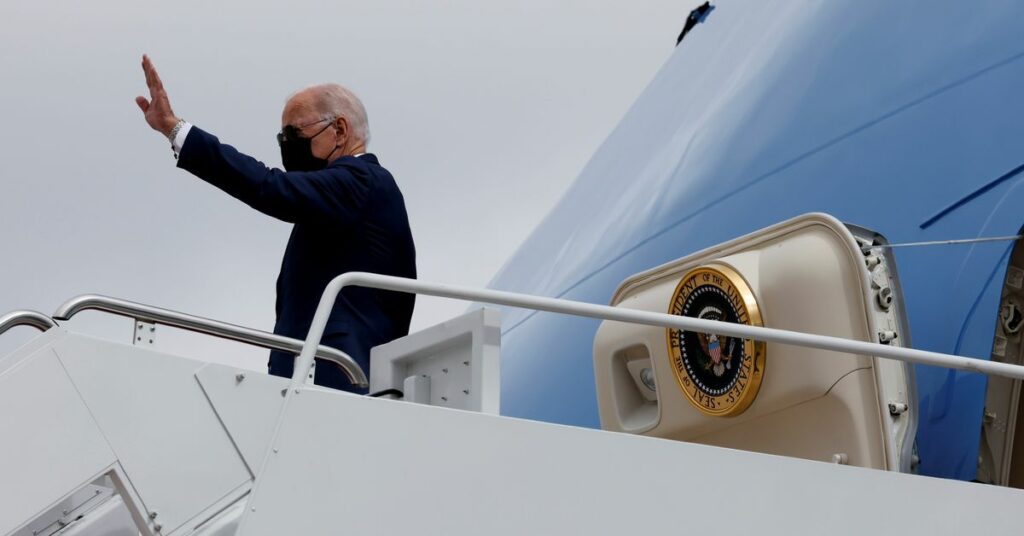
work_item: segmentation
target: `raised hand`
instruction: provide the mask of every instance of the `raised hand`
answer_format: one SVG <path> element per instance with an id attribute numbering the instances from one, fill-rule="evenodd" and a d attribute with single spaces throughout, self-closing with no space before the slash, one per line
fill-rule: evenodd
<path id="1" fill-rule="evenodd" d="M 153 64 L 148 55 L 143 55 L 142 65 L 150 95 L 149 100 L 142 96 L 136 97 L 135 101 L 144 114 L 146 121 L 150 127 L 168 137 L 179 120 L 173 113 L 168 97 L 161 80 Z"/>

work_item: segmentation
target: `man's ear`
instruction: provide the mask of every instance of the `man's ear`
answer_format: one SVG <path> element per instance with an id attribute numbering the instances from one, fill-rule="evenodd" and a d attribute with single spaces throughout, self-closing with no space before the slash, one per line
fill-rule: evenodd
<path id="1" fill-rule="evenodd" d="M 335 121 L 335 127 L 337 131 L 338 139 L 341 142 L 336 146 L 343 147 L 347 143 L 350 136 L 350 130 L 348 122 L 346 118 L 340 115 Z"/>

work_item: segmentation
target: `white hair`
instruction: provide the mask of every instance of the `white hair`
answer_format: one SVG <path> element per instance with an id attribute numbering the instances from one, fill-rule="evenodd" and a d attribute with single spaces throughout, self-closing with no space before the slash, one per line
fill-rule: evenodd
<path id="1" fill-rule="evenodd" d="M 366 110 L 359 98 L 352 92 L 340 84 L 332 83 L 326 83 L 308 87 L 304 90 L 312 93 L 312 104 L 318 114 L 324 118 L 330 118 L 345 117 L 356 137 L 365 144 L 369 144 L 370 134 Z"/>

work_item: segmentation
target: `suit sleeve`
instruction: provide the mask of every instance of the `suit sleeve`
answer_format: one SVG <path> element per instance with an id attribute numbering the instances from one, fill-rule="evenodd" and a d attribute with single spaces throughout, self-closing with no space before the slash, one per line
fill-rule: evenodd
<path id="1" fill-rule="evenodd" d="M 229 145 L 223 144 L 214 136 L 193 126 L 187 136 L 180 152 L 177 165 L 265 214 L 291 223 L 322 222 L 351 226 L 359 220 L 368 196 L 371 182 L 369 176 L 342 166 L 311 172 L 288 172 L 267 166 L 258 160 L 242 153 Z"/>

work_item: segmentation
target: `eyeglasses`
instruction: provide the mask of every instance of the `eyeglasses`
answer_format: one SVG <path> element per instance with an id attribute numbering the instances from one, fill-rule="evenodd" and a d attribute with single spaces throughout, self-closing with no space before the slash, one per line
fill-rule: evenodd
<path id="1" fill-rule="evenodd" d="M 306 128 L 313 125 L 334 120 L 334 117 L 329 117 L 299 126 L 287 125 L 282 128 L 276 136 L 279 145 L 284 144 L 286 141 L 298 139 L 308 139 L 301 137 L 301 131 Z M 331 125 L 326 125 L 324 128 L 308 138 L 310 139 L 314 138 Z"/>

